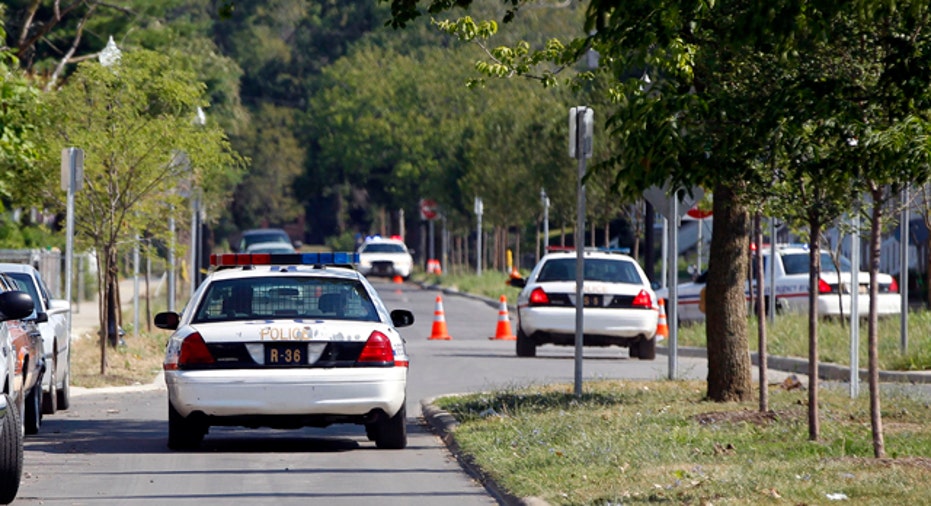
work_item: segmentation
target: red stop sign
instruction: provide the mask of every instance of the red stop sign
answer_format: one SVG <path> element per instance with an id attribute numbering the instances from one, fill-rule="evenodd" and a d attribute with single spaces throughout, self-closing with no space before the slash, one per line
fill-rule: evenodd
<path id="1" fill-rule="evenodd" d="M 712 216 L 712 211 L 708 210 L 701 210 L 696 207 L 688 210 L 686 213 L 689 217 L 696 219 L 704 219 Z"/>
<path id="2" fill-rule="evenodd" d="M 431 199 L 421 199 L 420 204 L 420 208 L 421 218 L 424 220 L 434 220 L 437 216 L 437 206 L 436 202 Z"/>

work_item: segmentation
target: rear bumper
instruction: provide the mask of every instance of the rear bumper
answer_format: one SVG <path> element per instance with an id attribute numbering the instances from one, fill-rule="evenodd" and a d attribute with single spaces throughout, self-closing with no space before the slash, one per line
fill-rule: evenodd
<path id="1" fill-rule="evenodd" d="M 165 377 L 170 401 L 180 415 L 185 417 L 195 414 L 211 417 L 283 417 L 290 416 L 331 419 L 362 417 L 379 410 L 391 417 L 398 412 L 405 402 L 407 369 L 402 367 L 387 368 L 294 369 L 272 370 L 166 371 Z"/>
<path id="2" fill-rule="evenodd" d="M 644 338 L 653 338 L 657 329 L 658 312 L 653 309 L 608 309 L 586 308 L 583 312 L 583 345 L 592 346 L 603 346 L 616 345 L 625 346 Z M 574 344 L 576 324 L 575 319 L 575 308 L 527 307 L 519 309 L 519 327 L 526 335 L 539 344 Z"/>

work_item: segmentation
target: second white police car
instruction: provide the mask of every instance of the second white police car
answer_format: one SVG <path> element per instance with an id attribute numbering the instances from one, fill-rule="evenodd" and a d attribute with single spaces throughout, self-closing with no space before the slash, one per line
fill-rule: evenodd
<path id="1" fill-rule="evenodd" d="M 618 346 L 628 348 L 630 357 L 645 360 L 655 360 L 656 336 L 658 317 L 657 300 L 644 271 L 633 258 L 625 254 L 587 248 L 583 253 L 583 323 L 582 334 L 583 346 Z M 518 328 L 516 338 L 516 354 L 520 357 L 535 357 L 538 346 L 548 344 L 571 346 L 575 344 L 576 314 L 576 278 L 577 252 L 572 250 L 549 252 L 538 262 L 527 279 L 514 278 L 509 281 L 511 285 L 523 289 L 518 296 Z"/>
<path id="2" fill-rule="evenodd" d="M 205 279 L 181 314 L 166 311 L 155 316 L 156 327 L 173 330 L 163 363 L 168 391 L 168 446 L 173 449 L 190 449 L 198 447 L 211 426 L 232 426 L 281 428 L 324 427 L 337 423 L 363 424 L 368 438 L 380 449 L 400 449 L 406 446 L 406 386 L 409 362 L 404 340 L 396 329 L 414 323 L 413 313 L 402 308 L 389 311 L 367 279 L 350 266 L 359 261 L 354 253 L 308 253 L 300 254 L 234 254 L 212 255 L 211 263 L 216 269 Z"/>

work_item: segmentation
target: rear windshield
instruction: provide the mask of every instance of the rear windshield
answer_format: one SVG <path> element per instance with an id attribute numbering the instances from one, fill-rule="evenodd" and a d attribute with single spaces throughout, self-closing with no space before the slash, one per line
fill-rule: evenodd
<path id="1" fill-rule="evenodd" d="M 252 233 L 243 236 L 242 242 L 244 248 L 251 244 L 264 243 L 279 242 L 287 244 L 292 244 L 288 236 L 279 232 L 269 232 L 265 233 Z"/>
<path id="2" fill-rule="evenodd" d="M 277 276 L 266 278 L 247 278 L 215 281 L 208 286 L 194 317 L 193 323 L 261 319 L 328 319 L 378 321 L 378 315 L 374 305 L 363 285 L 357 281 L 326 278 Z"/>
<path id="3" fill-rule="evenodd" d="M 372 243 L 364 246 L 361 251 L 367 253 L 404 253 L 405 249 L 402 245 L 390 243 Z"/>
<path id="4" fill-rule="evenodd" d="M 640 285 L 644 283 L 642 278 L 634 263 L 629 261 L 621 260 L 593 259 L 584 259 L 584 279 L 588 281 L 597 281 L 632 284 Z M 553 259 L 546 262 L 540 272 L 537 281 L 568 281 L 576 279 L 576 259 Z"/>
<path id="5" fill-rule="evenodd" d="M 781 257 L 786 275 L 799 274 L 809 274 L 810 259 L 808 253 L 793 253 L 791 254 L 782 254 Z M 821 272 L 837 272 L 835 264 L 830 254 L 823 252 L 821 254 Z M 844 257 L 840 257 L 840 272 L 852 272 L 850 261 Z"/>

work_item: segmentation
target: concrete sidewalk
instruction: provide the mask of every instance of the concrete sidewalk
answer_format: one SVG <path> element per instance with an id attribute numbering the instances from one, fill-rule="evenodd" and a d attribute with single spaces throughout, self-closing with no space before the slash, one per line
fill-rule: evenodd
<path id="1" fill-rule="evenodd" d="M 72 314 L 71 329 L 72 339 L 78 339 L 97 336 L 100 328 L 100 314 L 99 293 L 95 292 L 93 298 L 72 305 L 73 310 Z M 127 317 L 123 322 L 123 327 L 127 329 L 132 326 L 134 317 L 133 312 L 134 301 L 136 296 L 134 279 L 120 279 L 119 285 L 123 312 Z M 145 329 L 145 280 L 139 279 L 140 316 L 139 327 Z M 158 296 L 160 284 L 150 282 L 150 289 L 153 297 Z"/>

